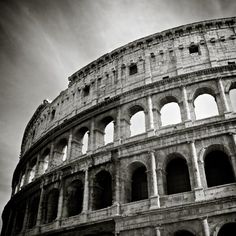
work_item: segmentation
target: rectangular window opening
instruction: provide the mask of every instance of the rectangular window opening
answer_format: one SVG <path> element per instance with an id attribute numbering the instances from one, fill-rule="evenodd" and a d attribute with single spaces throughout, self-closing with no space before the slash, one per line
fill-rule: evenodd
<path id="1" fill-rule="evenodd" d="M 200 54 L 199 51 L 199 46 L 197 45 L 191 45 L 189 48 L 189 53 L 191 54 L 196 53 Z"/>
<path id="2" fill-rule="evenodd" d="M 90 91 L 90 86 L 86 85 L 83 90 L 83 96 L 85 97 L 89 95 Z"/>
<path id="3" fill-rule="evenodd" d="M 133 75 L 137 73 L 138 71 L 137 65 L 135 64 L 131 64 L 129 68 L 129 75 Z"/>

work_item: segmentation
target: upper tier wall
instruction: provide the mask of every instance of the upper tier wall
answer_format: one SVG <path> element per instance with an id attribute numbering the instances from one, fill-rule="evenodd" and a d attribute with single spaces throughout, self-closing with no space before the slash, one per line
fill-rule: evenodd
<path id="1" fill-rule="evenodd" d="M 141 86 L 168 78 L 213 67 L 222 66 L 226 65 L 231 62 L 236 61 L 235 54 L 236 50 L 235 43 L 236 17 L 217 20 L 206 21 L 187 25 L 172 29 L 143 38 L 128 44 L 115 50 L 110 53 L 103 56 L 83 68 L 69 77 L 69 85 L 67 89 L 61 92 L 59 96 L 51 103 L 44 101 L 38 108 L 28 124 L 25 130 L 21 148 L 21 156 L 38 140 L 48 132 L 68 119 L 105 100 Z M 137 66 L 137 73 L 131 69 L 132 65 Z"/>

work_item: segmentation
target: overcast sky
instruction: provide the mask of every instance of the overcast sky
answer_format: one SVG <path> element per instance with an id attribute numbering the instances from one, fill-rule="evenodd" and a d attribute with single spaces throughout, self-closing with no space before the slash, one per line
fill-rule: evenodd
<path id="1" fill-rule="evenodd" d="M 236 5 L 236 0 L 154 0 L 37 0 L 19 0 L 12 1 L 0 0 L 0 96 L 0 176 L 0 213 L 9 199 L 12 174 L 19 157 L 21 141 L 25 127 L 38 105 L 46 98 L 53 100 L 60 92 L 66 88 L 68 83 L 67 78 L 75 71 L 104 54 L 120 46 L 144 36 L 177 26 L 201 20 L 231 16 L 235 15 Z"/>

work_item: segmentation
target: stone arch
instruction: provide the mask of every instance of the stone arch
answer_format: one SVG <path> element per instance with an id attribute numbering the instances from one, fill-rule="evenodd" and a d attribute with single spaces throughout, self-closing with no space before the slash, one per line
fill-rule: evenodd
<path id="1" fill-rule="evenodd" d="M 26 205 L 24 201 L 23 203 L 19 204 L 20 205 L 16 207 L 16 217 L 15 221 L 16 223 L 14 228 L 14 232 L 16 233 L 20 233 L 22 231 L 23 227 L 23 225 L 25 217 L 26 209 Z"/>
<path id="2" fill-rule="evenodd" d="M 127 202 L 140 201 L 138 200 L 148 199 L 148 183 L 147 168 L 145 164 L 139 161 L 133 161 L 128 167 L 128 180 L 130 181 L 127 181 L 127 190 L 126 194 Z"/>
<path id="3" fill-rule="evenodd" d="M 95 130 L 96 138 L 96 144 L 98 147 L 103 146 L 114 141 L 114 122 L 115 120 L 113 116 L 109 115 L 104 117 L 99 121 L 97 123 L 97 129 Z"/>
<path id="4" fill-rule="evenodd" d="M 28 176 L 27 182 L 30 183 L 31 183 L 36 176 L 36 166 L 37 160 L 35 156 L 33 159 L 29 164 L 27 176 Z"/>
<path id="5" fill-rule="evenodd" d="M 184 230 L 179 230 L 174 233 L 173 236 L 195 236 L 195 233 L 194 235 L 191 231 L 187 230 L 186 230 L 182 229 Z"/>
<path id="6" fill-rule="evenodd" d="M 177 153 L 173 153 L 168 156 L 165 168 L 166 174 L 166 192 L 168 195 L 178 193 L 184 192 L 191 191 L 191 186 L 190 181 L 189 170 L 188 165 L 186 160 L 181 154 Z"/>
<path id="7" fill-rule="evenodd" d="M 212 87 L 202 87 L 200 88 L 198 88 L 194 93 L 192 99 L 195 116 L 196 119 L 200 119 L 207 118 L 213 116 L 219 115 L 219 106 L 216 99 L 216 94 Z"/>
<path id="8" fill-rule="evenodd" d="M 193 101 L 199 96 L 203 94 L 209 94 L 215 98 L 216 98 L 216 95 L 215 88 L 211 87 L 213 86 L 208 85 L 207 86 L 199 87 L 191 94 L 190 99 L 192 101 Z"/>
<path id="9" fill-rule="evenodd" d="M 220 185 L 234 182 L 235 180 L 235 176 L 233 171 L 232 164 L 229 153 L 226 148 L 222 145 L 218 144 L 219 145 L 215 144 L 210 146 L 206 149 L 203 157 L 204 161 L 204 167 L 207 184 L 208 187 L 211 187 Z"/>
<path id="10" fill-rule="evenodd" d="M 36 225 L 37 221 L 37 216 L 39 207 L 40 195 L 41 194 L 38 194 L 34 196 L 29 200 L 28 213 L 28 219 L 27 226 L 28 228 L 32 228 Z"/>
<path id="11" fill-rule="evenodd" d="M 82 181 L 78 179 L 77 179 L 75 180 L 74 180 L 67 186 L 66 191 L 66 198 L 65 202 L 67 215 L 68 217 L 80 214 L 82 212 L 83 206 L 83 195 L 84 187 Z"/>
<path id="12" fill-rule="evenodd" d="M 79 153 L 81 154 L 85 154 L 86 153 L 88 149 L 89 135 L 90 130 L 89 129 L 87 126 L 82 126 L 84 127 L 81 127 L 75 131 L 74 138 L 76 139 L 77 143 L 76 148 L 77 148 Z"/>
<path id="13" fill-rule="evenodd" d="M 169 103 L 174 102 L 179 104 L 180 103 L 177 97 L 172 95 L 166 95 L 162 97 L 159 102 L 158 105 L 159 110 L 165 105 Z"/>
<path id="14" fill-rule="evenodd" d="M 164 94 L 163 96 L 159 98 L 159 100 L 157 104 L 157 108 L 158 114 L 160 118 L 159 125 L 162 126 L 172 124 L 176 124 L 182 122 L 182 104 L 179 99 L 178 94 Z M 171 110 L 171 117 L 168 114 L 169 111 L 169 114 Z M 169 109 L 169 107 L 172 107 L 172 109 Z M 163 113 L 164 111 L 164 115 Z"/>
<path id="15" fill-rule="evenodd" d="M 143 133 L 146 131 L 145 118 L 145 110 L 142 105 L 137 105 L 137 104 L 133 106 L 131 106 L 128 110 L 129 114 L 130 132 L 130 136 L 132 136 Z"/>
<path id="16" fill-rule="evenodd" d="M 44 198 L 44 223 L 49 223 L 56 219 L 57 215 L 58 207 L 59 193 L 59 189 L 57 188 L 53 188 L 47 192 Z"/>
<path id="17" fill-rule="evenodd" d="M 43 152 L 40 158 L 39 170 L 39 174 L 44 174 L 48 168 L 49 164 L 50 153 L 50 149 L 48 148 L 46 148 Z"/>
<path id="18" fill-rule="evenodd" d="M 65 161 L 67 158 L 67 152 L 68 142 L 67 138 L 61 138 L 56 144 L 54 150 L 54 161 L 58 162 Z"/>
<path id="19" fill-rule="evenodd" d="M 97 173 L 96 174 L 93 181 L 93 187 L 92 206 L 93 210 L 103 209 L 112 205 L 112 178 L 111 173 L 105 170 L 102 170 Z"/>
<path id="20" fill-rule="evenodd" d="M 236 231 L 236 222 L 231 222 L 224 224 L 219 230 L 219 231 L 217 235 L 218 236 L 234 236 Z"/>

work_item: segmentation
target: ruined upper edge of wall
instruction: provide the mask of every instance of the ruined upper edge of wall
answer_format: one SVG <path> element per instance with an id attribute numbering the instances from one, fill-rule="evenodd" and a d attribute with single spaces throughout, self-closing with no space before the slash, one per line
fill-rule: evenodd
<path id="1" fill-rule="evenodd" d="M 220 27 L 224 24 L 225 25 L 233 25 L 236 21 L 236 17 L 230 17 L 226 18 L 215 19 L 202 21 L 180 26 L 166 30 L 141 38 L 129 43 L 114 50 L 109 53 L 105 54 L 77 71 L 68 78 L 69 82 L 69 86 L 81 79 L 82 79 L 93 70 L 98 67 L 102 66 L 112 60 L 113 60 L 121 55 L 125 54 L 126 51 L 134 51 L 141 46 L 146 47 L 144 46 L 149 46 L 153 44 L 158 44 L 170 40 L 177 38 L 184 35 L 188 35 L 195 32 L 200 32 L 204 30 L 208 30 L 215 29 Z"/>

